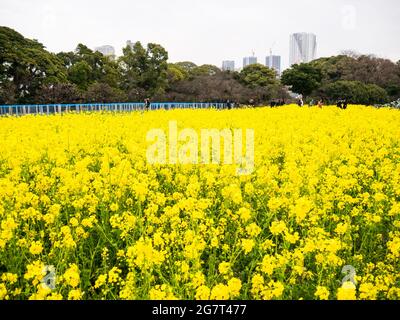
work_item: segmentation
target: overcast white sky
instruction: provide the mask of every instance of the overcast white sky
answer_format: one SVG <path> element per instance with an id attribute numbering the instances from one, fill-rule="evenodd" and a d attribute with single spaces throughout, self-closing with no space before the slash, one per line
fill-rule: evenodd
<path id="1" fill-rule="evenodd" d="M 373 53 L 396 61 L 400 60 L 400 0 L 202 0 L 15 0 L 0 0 L 0 25 L 13 28 L 27 37 L 37 39 L 53 52 L 73 50 L 78 43 L 83 43 L 92 48 L 106 44 L 113 45 L 119 54 L 127 40 L 159 43 L 168 50 L 172 62 L 187 60 L 200 64 L 210 63 L 221 67 L 222 60 L 235 60 L 237 68 L 242 65 L 242 58 L 251 54 L 253 49 L 262 64 L 272 45 L 274 54 L 282 56 L 284 68 L 288 65 L 289 47 L 289 34 L 296 32 L 312 32 L 317 35 L 318 47 L 318 57 L 338 54 L 343 50 L 351 49 L 363 53 Z"/>

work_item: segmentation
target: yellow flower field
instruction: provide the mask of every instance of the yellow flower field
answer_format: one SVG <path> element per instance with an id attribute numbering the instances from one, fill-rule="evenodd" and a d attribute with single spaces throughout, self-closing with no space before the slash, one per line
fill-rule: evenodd
<path id="1" fill-rule="evenodd" d="M 331 106 L 323 109 L 286 106 L 279 109 L 262 108 L 224 111 L 210 110 L 180 110 L 122 114 L 91 113 L 44 116 L 0 117 L 0 299 L 268 299 L 400 299 L 400 111 L 353 106 L 344 111 Z M 167 128 L 170 120 L 177 121 L 179 128 L 229 128 L 253 128 L 255 133 L 255 171 L 250 175 L 238 176 L 234 165 L 149 165 L 146 161 L 146 133 L 153 128 Z M 49 270 L 55 273 L 55 287 L 51 288 L 42 283 Z M 355 269 L 353 275 L 342 273 L 344 265 Z"/>

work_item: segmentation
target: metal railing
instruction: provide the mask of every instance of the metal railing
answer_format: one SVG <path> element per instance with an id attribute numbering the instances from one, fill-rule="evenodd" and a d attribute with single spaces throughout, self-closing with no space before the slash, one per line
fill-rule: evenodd
<path id="1" fill-rule="evenodd" d="M 94 104 L 53 104 L 31 105 L 0 105 L 0 115 L 15 115 L 19 116 L 21 115 L 38 114 L 42 115 L 59 114 L 67 112 L 101 111 L 110 112 L 127 112 L 142 111 L 146 108 L 144 103 L 98 103 Z M 161 110 L 184 109 L 208 109 L 212 108 L 223 109 L 227 107 L 227 104 L 223 103 L 162 103 L 159 102 L 155 103 L 151 103 L 149 110 Z"/>

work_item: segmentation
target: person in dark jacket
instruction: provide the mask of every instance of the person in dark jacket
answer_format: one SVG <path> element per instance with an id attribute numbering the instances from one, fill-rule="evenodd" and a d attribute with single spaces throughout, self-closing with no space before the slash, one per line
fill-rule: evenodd
<path id="1" fill-rule="evenodd" d="M 299 107 L 303 107 L 304 106 L 304 102 L 302 97 L 300 97 L 299 96 L 298 101 L 297 103 Z"/>
<path id="2" fill-rule="evenodd" d="M 149 111 L 151 104 L 150 99 L 148 98 L 146 98 L 144 102 L 145 104 L 145 111 Z"/>
<path id="3" fill-rule="evenodd" d="M 345 98 L 343 101 L 342 107 L 345 111 L 347 109 L 348 105 L 347 101 Z"/>

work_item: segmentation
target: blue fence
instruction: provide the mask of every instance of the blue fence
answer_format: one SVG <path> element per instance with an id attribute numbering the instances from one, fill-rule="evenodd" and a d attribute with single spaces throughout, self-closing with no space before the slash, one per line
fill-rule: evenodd
<path id="1" fill-rule="evenodd" d="M 68 112 L 99 111 L 118 112 L 125 112 L 142 111 L 145 107 L 144 103 L 97 103 L 95 104 L 57 104 L 35 105 L 0 105 L 0 115 L 12 115 L 45 114 L 54 114 Z M 212 108 L 223 109 L 227 107 L 227 104 L 223 103 L 151 103 L 150 110 L 155 110 L 190 109 L 207 109 Z"/>

